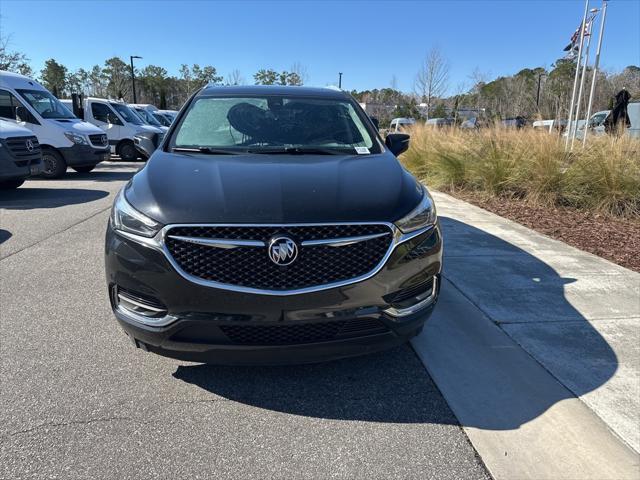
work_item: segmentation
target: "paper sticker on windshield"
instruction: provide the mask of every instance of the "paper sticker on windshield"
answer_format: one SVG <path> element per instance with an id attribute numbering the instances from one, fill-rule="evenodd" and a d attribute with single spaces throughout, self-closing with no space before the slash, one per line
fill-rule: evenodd
<path id="1" fill-rule="evenodd" d="M 368 148 L 366 147 L 360 147 L 356 146 L 355 149 L 358 154 L 369 154 L 370 152 Z"/>

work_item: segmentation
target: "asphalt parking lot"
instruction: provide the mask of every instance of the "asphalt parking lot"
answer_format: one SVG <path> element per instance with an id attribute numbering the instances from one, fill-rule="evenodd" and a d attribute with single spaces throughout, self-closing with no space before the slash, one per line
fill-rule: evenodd
<path id="1" fill-rule="evenodd" d="M 216 367 L 166 359 L 134 349 L 112 317 L 106 293 L 103 264 L 103 234 L 113 196 L 141 164 L 107 163 L 88 174 L 69 172 L 62 181 L 31 180 L 14 192 L 0 192 L 0 362 L 1 384 L 0 431 L 0 478 L 390 478 L 488 478 L 488 474 L 447 404 L 409 345 L 376 355 L 312 366 L 256 368 Z"/>

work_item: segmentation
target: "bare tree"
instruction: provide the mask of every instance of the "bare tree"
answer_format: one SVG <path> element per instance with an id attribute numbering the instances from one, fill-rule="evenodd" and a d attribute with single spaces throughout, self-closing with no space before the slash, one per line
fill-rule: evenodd
<path id="1" fill-rule="evenodd" d="M 32 76 L 33 72 L 29 64 L 29 58 L 27 58 L 25 54 L 16 51 L 12 51 L 9 49 L 10 43 L 10 37 L 2 35 L 1 28 L 0 30 L 0 70 L 5 70 L 19 73 L 28 76 Z"/>
<path id="2" fill-rule="evenodd" d="M 307 67 L 300 62 L 296 60 L 293 64 L 290 69 L 290 73 L 297 75 L 300 81 L 300 86 L 308 82 L 309 77 Z"/>
<path id="3" fill-rule="evenodd" d="M 433 47 L 427 54 L 415 79 L 415 92 L 427 106 L 426 118 L 428 119 L 430 110 L 434 99 L 443 96 L 446 92 L 448 87 L 449 73 L 450 68 L 449 63 L 440 51 L 438 47 Z"/>
<path id="4" fill-rule="evenodd" d="M 238 69 L 234 69 L 233 71 L 228 74 L 225 81 L 226 85 L 243 85 L 246 83 L 244 77 L 243 77 Z"/>

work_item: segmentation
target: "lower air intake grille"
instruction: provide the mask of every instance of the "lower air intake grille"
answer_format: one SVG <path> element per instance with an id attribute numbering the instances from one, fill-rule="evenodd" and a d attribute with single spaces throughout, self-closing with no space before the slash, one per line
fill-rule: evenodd
<path id="1" fill-rule="evenodd" d="M 227 325 L 219 327 L 232 343 L 242 345 L 291 345 L 331 341 L 388 332 L 387 328 L 381 321 L 374 319 L 365 318 L 357 319 L 294 325 Z"/>

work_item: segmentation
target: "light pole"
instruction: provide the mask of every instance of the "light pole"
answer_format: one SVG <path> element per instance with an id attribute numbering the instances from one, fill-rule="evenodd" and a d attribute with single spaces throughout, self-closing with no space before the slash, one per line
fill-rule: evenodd
<path id="1" fill-rule="evenodd" d="M 137 103 L 137 99 L 135 85 L 135 75 L 134 70 L 133 59 L 142 59 L 142 57 L 138 56 L 130 56 L 130 61 L 131 71 L 132 81 L 133 99 L 133 103 L 135 104 Z"/>
<path id="2" fill-rule="evenodd" d="M 339 72 L 339 83 L 338 87 L 341 88 L 342 81 L 342 77 L 343 73 L 341 72 Z"/>
<path id="3" fill-rule="evenodd" d="M 573 136 L 571 140 L 571 145 L 570 149 L 573 150 L 574 143 L 577 132 L 577 127 L 578 125 L 581 107 L 583 90 L 585 81 L 589 59 L 589 53 L 592 34 L 592 28 L 595 17 L 597 15 L 598 9 L 591 9 L 590 12 L 592 14 L 585 28 L 588 28 L 588 38 L 586 44 L 586 51 L 582 74 L 580 81 L 579 93 L 577 99 L 575 119 L 576 119 L 576 127 L 573 132 Z M 587 117 L 585 125 L 585 131 L 589 119 Z"/>
<path id="4" fill-rule="evenodd" d="M 586 24 L 587 16 L 589 9 L 589 0 L 585 0 L 585 7 L 582 21 L 579 27 L 580 29 L 578 56 L 577 60 L 571 99 L 567 124 L 568 128 L 568 133 L 565 145 L 565 150 L 568 150 L 571 139 L 573 127 L 572 126 L 575 102 L 576 90 L 577 90 L 583 51 L 584 36 L 584 32 Z"/>
<path id="5" fill-rule="evenodd" d="M 597 48 L 593 72 L 593 74 L 587 110 L 587 122 L 588 122 L 591 114 L 592 104 L 595 88 L 596 80 L 599 64 L 602 42 L 605 25 L 607 6 L 607 1 L 603 0 L 601 22 Z M 583 147 L 586 146 L 587 135 L 588 131 L 588 123 L 586 124 L 583 139 Z"/>

